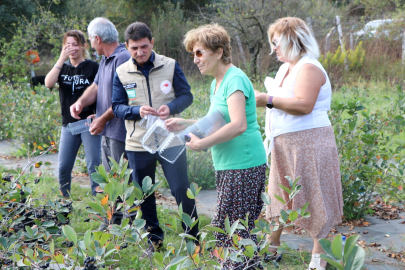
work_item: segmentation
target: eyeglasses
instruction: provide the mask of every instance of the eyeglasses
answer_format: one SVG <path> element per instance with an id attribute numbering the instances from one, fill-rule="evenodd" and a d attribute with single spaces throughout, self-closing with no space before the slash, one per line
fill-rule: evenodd
<path id="1" fill-rule="evenodd" d="M 193 58 L 196 56 L 200 58 L 201 56 L 202 58 L 203 53 L 207 51 L 204 50 L 197 50 L 196 52 L 192 52 L 191 55 L 192 59 Z"/>

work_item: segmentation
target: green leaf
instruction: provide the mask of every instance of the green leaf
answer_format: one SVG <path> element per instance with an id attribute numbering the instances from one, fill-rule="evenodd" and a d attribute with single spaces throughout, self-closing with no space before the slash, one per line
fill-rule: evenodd
<path id="1" fill-rule="evenodd" d="M 340 270 L 344 270 L 344 267 L 339 263 L 335 261 L 328 256 L 324 254 L 321 254 L 320 257 L 324 260 L 326 261 L 331 265 Z"/>
<path id="2" fill-rule="evenodd" d="M 189 189 L 187 189 L 187 197 L 190 199 L 195 199 L 193 192 Z"/>
<path id="3" fill-rule="evenodd" d="M 239 220 L 236 220 L 232 225 L 230 229 L 229 235 L 233 235 L 235 231 L 239 224 Z"/>
<path id="4" fill-rule="evenodd" d="M 304 216 L 306 210 L 309 205 L 309 202 L 308 202 L 305 204 L 304 205 L 301 210 L 301 216 Z"/>
<path id="5" fill-rule="evenodd" d="M 113 183 L 107 183 L 109 184 L 105 185 L 104 190 L 104 192 L 108 194 L 110 198 L 111 196 L 112 198 L 112 195 L 114 191 L 114 187 Z"/>
<path id="6" fill-rule="evenodd" d="M 33 229 L 32 231 L 31 227 L 27 226 L 25 226 L 25 228 L 27 232 L 32 239 L 33 236 Z"/>
<path id="7" fill-rule="evenodd" d="M 148 176 L 147 176 L 143 179 L 142 184 L 142 189 L 144 193 L 148 193 L 148 192 L 152 185 L 152 179 Z"/>
<path id="8" fill-rule="evenodd" d="M 55 252 L 55 248 L 53 247 L 55 247 L 54 240 L 52 240 L 50 244 L 50 251 L 52 256 Z"/>
<path id="9" fill-rule="evenodd" d="M 42 223 L 42 226 L 45 227 L 51 227 L 55 225 L 55 222 L 53 221 L 44 221 L 46 222 Z"/>
<path id="10" fill-rule="evenodd" d="M 294 211 L 293 211 L 289 214 L 289 218 L 291 222 L 295 221 L 298 217 L 298 212 Z"/>
<path id="11" fill-rule="evenodd" d="M 183 213 L 182 216 L 183 222 L 189 227 L 191 226 L 192 222 L 191 218 L 187 213 Z"/>
<path id="12" fill-rule="evenodd" d="M 147 222 L 143 219 L 136 219 L 133 223 L 134 228 L 138 230 L 143 229 L 146 223 Z"/>
<path id="13" fill-rule="evenodd" d="M 89 230 L 91 229 L 87 230 L 85 234 L 83 239 L 86 247 L 88 247 L 90 245 L 91 239 L 91 230 Z"/>
<path id="14" fill-rule="evenodd" d="M 354 247 L 349 255 L 344 268 L 346 270 L 360 270 L 362 267 L 364 263 L 365 259 L 365 253 L 364 249 L 358 246 L 354 246 Z"/>
<path id="15" fill-rule="evenodd" d="M 136 197 L 134 191 L 126 201 L 126 203 L 130 206 L 132 206 L 134 204 Z"/>
<path id="16" fill-rule="evenodd" d="M 337 260 L 341 260 L 342 258 L 342 249 L 343 251 L 342 244 L 342 236 L 340 235 L 336 235 L 338 236 L 335 236 L 332 242 L 332 251 L 334 255 L 334 256 Z"/>
<path id="17" fill-rule="evenodd" d="M 224 224 L 225 222 L 225 229 L 228 234 L 230 234 L 230 223 L 229 218 L 230 217 L 226 216 L 225 220 Z"/>
<path id="18" fill-rule="evenodd" d="M 346 241 L 344 247 L 344 256 L 343 261 L 345 262 L 347 261 L 349 256 L 352 252 L 353 248 L 356 246 L 359 236 L 360 235 L 353 235 L 346 239 Z"/>
<path id="19" fill-rule="evenodd" d="M 75 242 L 73 243 L 77 244 L 77 235 L 74 229 L 68 225 L 64 225 L 62 228 L 62 230 L 65 235 L 68 239 L 70 241 Z"/>
<path id="20" fill-rule="evenodd" d="M 405 146 L 405 142 L 403 140 L 399 139 L 395 139 L 395 143 L 399 144 L 401 146 Z"/>
<path id="21" fill-rule="evenodd" d="M 185 256 L 177 256 L 179 257 L 176 257 L 167 265 L 170 266 L 176 265 L 180 263 L 189 257 Z"/>
<path id="22" fill-rule="evenodd" d="M 104 180 L 108 179 L 107 173 L 105 169 L 104 165 L 101 164 L 97 169 L 98 169 L 97 171 L 104 179 Z"/>
<path id="23" fill-rule="evenodd" d="M 245 251 L 242 253 L 249 258 L 253 258 L 254 254 L 254 250 L 252 246 L 245 246 Z"/>
<path id="24" fill-rule="evenodd" d="M 187 238 L 192 240 L 196 240 L 197 242 L 197 238 L 196 238 L 193 236 L 185 233 L 182 233 L 178 235 L 183 238 Z"/>
<path id="25" fill-rule="evenodd" d="M 91 174 L 91 177 L 93 181 L 99 184 L 103 187 L 104 186 L 108 183 L 105 178 L 100 174 L 95 172 Z M 102 166 L 101 164 L 100 166 Z M 102 185 L 103 184 L 105 185 Z"/>
<path id="26" fill-rule="evenodd" d="M 285 210 L 281 210 L 280 213 L 280 218 L 282 219 L 281 222 L 286 223 L 288 220 L 289 216 Z"/>
<path id="27" fill-rule="evenodd" d="M 96 203 L 92 202 L 88 202 L 88 204 L 92 209 L 101 214 L 106 214 L 105 211 L 102 206 Z"/>
<path id="28" fill-rule="evenodd" d="M 223 234 L 227 234 L 226 233 L 223 229 L 217 227 L 211 226 L 206 226 L 202 228 L 209 231 L 213 231 L 218 232 Z"/>
<path id="29" fill-rule="evenodd" d="M 336 257 L 335 259 L 334 254 L 332 250 L 332 245 L 331 241 L 330 241 L 326 239 L 320 239 L 319 242 L 322 248 L 328 255 L 332 257 L 332 259 L 336 260 Z"/>
<path id="30" fill-rule="evenodd" d="M 287 204 L 286 203 L 283 198 L 282 198 L 279 196 L 275 194 L 273 196 L 279 201 L 283 204 Z"/>
<path id="31" fill-rule="evenodd" d="M 264 192 L 262 193 L 261 194 L 261 198 L 266 205 L 270 205 L 271 204 L 271 200 L 269 195 L 267 195 L 269 194 Z"/>
<path id="32" fill-rule="evenodd" d="M 132 187 L 126 188 L 124 195 L 124 201 L 125 201 L 132 195 L 134 188 L 134 186 L 130 186 Z"/>

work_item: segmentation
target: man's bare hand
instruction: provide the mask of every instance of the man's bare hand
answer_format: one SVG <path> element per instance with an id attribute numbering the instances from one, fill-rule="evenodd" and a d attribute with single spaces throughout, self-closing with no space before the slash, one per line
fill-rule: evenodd
<path id="1" fill-rule="evenodd" d="M 170 110 L 168 106 L 166 105 L 162 105 L 157 111 L 157 113 L 161 119 L 167 119 L 168 115 L 169 117 L 170 111 Z"/>
<path id="2" fill-rule="evenodd" d="M 70 112 L 72 117 L 76 119 L 82 119 L 79 116 L 79 115 L 82 111 L 83 107 L 81 103 L 77 103 L 78 102 L 74 103 L 74 104 L 70 106 Z"/>
<path id="3" fill-rule="evenodd" d="M 140 111 L 140 115 L 142 118 L 147 115 L 152 115 L 156 116 L 157 114 L 157 110 L 149 106 L 148 106 L 144 105 L 146 106 L 141 106 Z"/>
<path id="4" fill-rule="evenodd" d="M 92 136 L 93 135 L 97 135 L 101 133 L 104 130 L 106 123 L 101 117 L 97 118 L 94 118 L 89 130 Z"/>

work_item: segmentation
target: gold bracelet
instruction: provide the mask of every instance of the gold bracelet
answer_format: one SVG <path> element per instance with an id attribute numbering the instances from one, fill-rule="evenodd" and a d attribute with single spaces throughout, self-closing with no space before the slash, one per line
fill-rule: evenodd
<path id="1" fill-rule="evenodd" d="M 61 67 L 60 67 L 56 65 L 53 66 L 57 68 L 60 70 L 61 70 Z"/>

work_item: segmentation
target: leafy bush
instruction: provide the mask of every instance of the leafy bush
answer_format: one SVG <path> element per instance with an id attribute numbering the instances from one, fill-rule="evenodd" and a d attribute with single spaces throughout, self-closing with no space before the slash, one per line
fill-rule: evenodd
<path id="1" fill-rule="evenodd" d="M 348 74 L 355 72 L 359 72 L 363 68 L 365 60 L 365 51 L 362 46 L 362 41 L 357 45 L 355 50 L 349 50 L 342 52 L 340 45 L 333 54 L 329 52 L 325 55 L 320 56 L 319 60 L 323 66 L 326 70 L 330 78 L 332 84 L 342 84 Z"/>
<path id="2" fill-rule="evenodd" d="M 38 5 L 37 14 L 33 15 L 29 21 L 24 18 L 20 18 L 18 23 L 11 26 L 16 29 L 13 38 L 8 42 L 3 38 L 1 41 L 0 52 L 1 58 L 0 63 L 1 67 L 0 72 L 4 74 L 9 80 L 18 81 L 29 75 L 31 65 L 27 58 L 26 53 L 30 50 L 36 50 L 40 49 L 39 53 L 39 57 L 51 55 L 51 58 L 59 56 L 62 45 L 62 38 L 64 33 L 69 30 L 74 29 L 82 30 L 85 34 L 87 25 L 85 21 L 80 20 L 76 17 L 72 18 L 57 18 L 53 13 Z"/>
<path id="3" fill-rule="evenodd" d="M 12 84 L 5 82 L 0 82 L 0 139 L 10 138 L 19 140 L 24 145 L 20 154 L 25 154 L 27 149 L 25 148 L 29 143 L 32 150 L 35 142 L 37 145 L 48 144 L 52 141 L 56 142 L 59 141 L 59 131 L 61 126 L 60 107 L 59 98 L 58 94 L 44 87 L 37 87 L 34 92 L 26 83 Z"/>
<path id="4" fill-rule="evenodd" d="M 368 206 L 373 199 L 375 192 L 387 199 L 396 199 L 400 201 L 404 199 L 402 192 L 397 191 L 402 190 L 405 165 L 405 160 L 403 156 L 405 145 L 401 132 L 405 124 L 405 95 L 399 85 L 396 93 L 391 93 L 391 97 L 383 97 L 387 101 L 386 105 L 381 105 L 381 98 L 377 100 L 366 99 L 367 91 L 362 92 L 364 96 L 355 89 L 349 89 L 355 97 L 341 101 L 335 100 L 332 104 L 331 119 L 335 132 L 338 150 L 340 156 L 341 174 L 344 203 L 344 214 L 346 219 L 357 219 L 369 212 Z M 375 109 L 376 105 L 384 107 Z"/>

